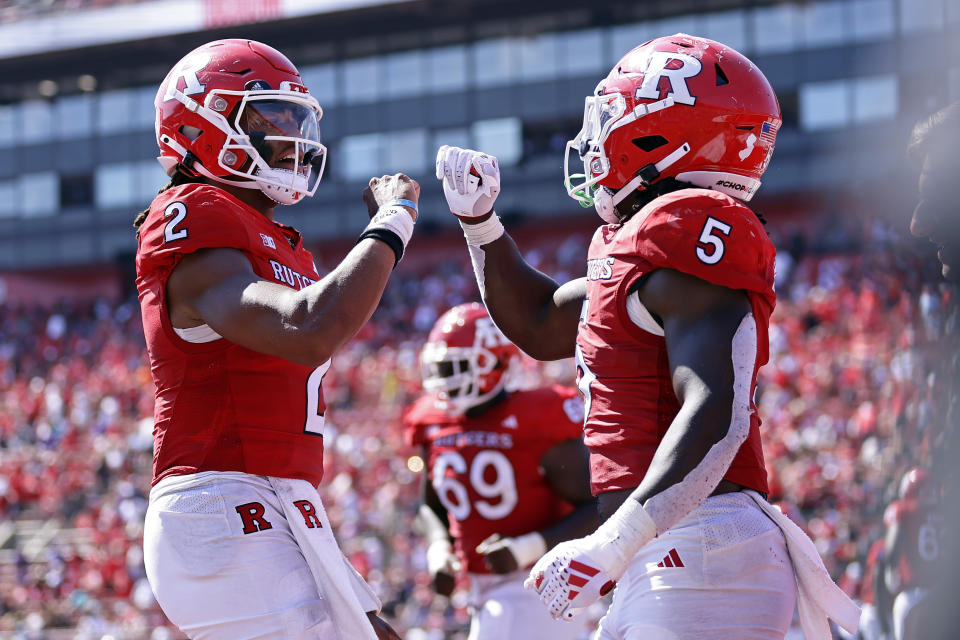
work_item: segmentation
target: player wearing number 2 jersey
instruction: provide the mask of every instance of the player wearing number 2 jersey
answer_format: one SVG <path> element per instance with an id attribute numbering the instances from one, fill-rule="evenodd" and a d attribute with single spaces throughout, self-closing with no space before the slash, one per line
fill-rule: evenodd
<path id="1" fill-rule="evenodd" d="M 321 383 L 333 353 L 356 333 L 372 313 L 412 231 L 420 187 L 402 174 L 372 180 L 363 198 L 373 219 L 352 251 L 334 271 L 321 277 L 297 230 L 274 221 L 275 205 L 295 203 L 315 190 L 323 170 L 325 150 L 319 139 L 320 106 L 302 83 L 296 68 L 278 51 L 254 41 L 222 39 L 194 50 L 176 65 L 158 90 L 156 127 L 161 163 L 172 179 L 138 220 L 137 284 L 156 394 L 154 440 L 154 479 L 143 533 L 147 575 L 164 613 L 190 637 L 210 639 L 268 638 L 369 639 L 399 638 L 377 614 L 380 602 L 339 551 L 317 490 L 322 474 L 324 402 Z"/>
<path id="2" fill-rule="evenodd" d="M 568 194 L 585 206 L 593 204 L 606 224 L 597 229 L 589 248 L 586 277 L 561 285 L 527 265 L 492 210 L 501 183 L 496 159 L 475 151 L 441 146 L 436 170 L 452 213 L 460 218 L 484 302 L 500 329 L 523 350 L 540 360 L 576 356 L 579 386 L 586 399 L 585 441 L 590 451 L 591 481 L 604 523 L 588 536 L 558 544 L 536 563 L 524 585 L 536 592 L 554 618 L 570 620 L 616 585 L 612 603 L 595 638 L 602 640 L 697 638 L 784 638 L 799 594 L 801 619 L 807 639 L 830 639 L 829 616 L 853 633 L 860 612 L 830 579 L 810 539 L 767 502 L 759 420 L 754 403 L 757 371 L 767 360 L 767 324 L 774 305 L 773 279 L 774 249 L 758 217 L 743 203 L 751 199 L 769 162 L 781 121 L 777 99 L 763 74 L 739 52 L 711 40 L 679 34 L 646 42 L 625 55 L 585 101 L 583 128 L 567 146 L 566 183 Z M 576 153 L 584 173 L 571 174 L 568 157 Z"/>
<path id="3" fill-rule="evenodd" d="M 595 503 L 589 492 L 587 453 L 581 442 L 583 405 L 575 390 L 555 386 L 526 391 L 506 392 L 507 375 L 519 352 L 494 325 L 483 306 L 475 303 L 453 307 L 438 320 L 422 352 L 424 395 L 409 408 L 404 417 L 406 440 L 422 447 L 427 467 L 424 502 L 419 518 L 430 540 L 428 563 L 437 590 L 448 596 L 452 590 L 455 567 L 460 566 L 470 576 L 472 617 L 470 640 L 512 638 L 575 639 L 583 629 L 551 620 L 534 596 L 521 587 L 529 567 L 554 543 L 590 532 L 598 524 Z"/>

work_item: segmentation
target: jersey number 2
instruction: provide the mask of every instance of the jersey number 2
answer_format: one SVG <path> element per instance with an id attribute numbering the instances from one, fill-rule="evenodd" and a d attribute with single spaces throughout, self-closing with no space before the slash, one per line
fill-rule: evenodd
<path id="1" fill-rule="evenodd" d="M 187 214 L 187 209 L 185 204 L 179 201 L 169 204 L 164 211 L 164 218 L 173 218 L 164 226 L 164 238 L 165 242 L 169 242 L 186 238 L 188 237 L 188 232 L 186 228 L 177 229 L 176 227 L 184 220 Z"/>
<path id="2" fill-rule="evenodd" d="M 442 504 L 452 516 L 461 522 L 468 518 L 473 508 L 486 520 L 499 520 L 510 514 L 518 503 L 518 495 L 513 467 L 505 455 L 499 451 L 485 450 L 477 453 L 470 466 L 468 477 L 475 492 L 484 498 L 500 498 L 496 503 L 478 499 L 471 508 L 467 488 L 456 477 L 468 474 L 467 463 L 461 454 L 455 451 L 442 453 L 435 461 L 432 472 L 432 484 Z M 495 477 L 488 482 L 488 468 L 494 469 Z M 448 467 L 455 475 L 447 475 Z"/>
<path id="3" fill-rule="evenodd" d="M 325 420 L 325 411 L 320 411 L 320 399 L 322 380 L 324 376 L 328 371 L 331 365 L 331 360 L 328 360 L 313 370 L 307 380 L 306 399 L 306 417 L 304 429 L 304 433 L 310 433 L 319 435 L 323 435 Z"/>
<path id="4" fill-rule="evenodd" d="M 725 250 L 725 246 L 723 240 L 719 235 L 715 235 L 713 231 L 717 231 L 724 236 L 729 236 L 732 226 L 712 217 L 708 217 L 700 235 L 698 239 L 698 243 L 711 246 L 712 250 L 709 254 L 703 247 L 699 246 L 696 249 L 696 254 L 699 260 L 704 263 L 709 265 L 713 265 L 719 262 L 723 257 Z"/>

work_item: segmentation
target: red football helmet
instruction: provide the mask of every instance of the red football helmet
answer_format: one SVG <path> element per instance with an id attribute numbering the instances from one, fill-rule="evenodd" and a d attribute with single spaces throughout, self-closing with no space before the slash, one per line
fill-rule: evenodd
<path id="1" fill-rule="evenodd" d="M 914 467 L 907 471 L 901 479 L 899 490 L 899 498 L 902 500 L 919 500 L 925 502 L 933 501 L 936 497 L 934 485 L 927 471 L 919 467 Z"/>
<path id="2" fill-rule="evenodd" d="M 269 46 L 251 40 L 227 39 L 208 43 L 192 51 L 176 64 L 160 86 L 156 98 L 156 135 L 161 154 L 158 159 L 169 176 L 178 165 L 189 175 L 201 175 L 221 183 L 260 190 L 280 204 L 292 204 L 314 193 L 324 170 L 326 149 L 320 142 L 318 123 L 323 111 L 303 84 L 296 68 L 284 55 Z"/>
<path id="3" fill-rule="evenodd" d="M 436 394 L 438 407 L 453 414 L 460 414 L 491 399 L 504 389 L 511 370 L 519 355 L 519 349 L 504 336 L 493 322 L 484 306 L 476 302 L 456 306 L 444 313 L 435 324 L 421 353 L 423 386 L 425 391 Z"/>
<path id="4" fill-rule="evenodd" d="M 593 96 L 586 97 L 583 126 L 575 138 L 567 143 L 564 168 L 567 193 L 585 207 L 593 204 L 604 221 L 617 223 L 616 205 L 633 192 L 666 177 L 719 191 L 748 202 L 756 191 L 770 159 L 781 120 L 778 101 L 767 79 L 752 62 L 731 48 L 708 39 L 679 34 L 652 40 L 628 52 L 598 85 Z M 570 174 L 569 163 L 570 151 L 578 152 L 584 168 L 584 174 Z"/>

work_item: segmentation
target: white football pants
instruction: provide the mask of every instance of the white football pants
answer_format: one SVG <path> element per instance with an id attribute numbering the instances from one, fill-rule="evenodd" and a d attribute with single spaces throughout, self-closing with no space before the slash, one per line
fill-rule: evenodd
<path id="1" fill-rule="evenodd" d="M 729 640 L 782 640 L 789 629 L 796 602 L 796 581 L 782 532 L 745 493 L 729 493 L 711 497 L 667 532 L 652 541 L 637 554 L 616 586 L 610 608 L 600 623 L 594 640 Z"/>
<path id="2" fill-rule="evenodd" d="M 535 591 L 523 589 L 523 583 L 530 571 L 526 569 L 504 575 L 470 574 L 471 588 L 470 600 L 472 617 L 468 640 L 575 640 L 587 634 L 583 620 L 578 619 L 571 622 L 554 620 L 540 601 Z"/>
<path id="3" fill-rule="evenodd" d="M 160 605 L 169 619 L 191 638 L 201 640 L 280 639 L 376 639 L 375 633 L 365 613 L 380 608 L 372 592 L 346 561 L 337 544 L 316 489 L 306 481 L 272 478 L 232 472 L 206 472 L 166 478 L 153 487 L 145 520 L 144 554 L 147 576 Z"/>

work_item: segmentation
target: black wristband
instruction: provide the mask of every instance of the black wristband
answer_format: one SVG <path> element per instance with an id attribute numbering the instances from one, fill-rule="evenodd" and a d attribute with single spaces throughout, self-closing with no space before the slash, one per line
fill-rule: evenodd
<path id="1" fill-rule="evenodd" d="M 402 240 L 398 234 L 390 230 L 381 227 L 379 228 L 366 229 L 358 238 L 357 243 L 366 238 L 373 238 L 387 244 L 393 251 L 395 255 L 395 261 L 394 268 L 398 264 L 404 253 L 404 246 Z"/>

